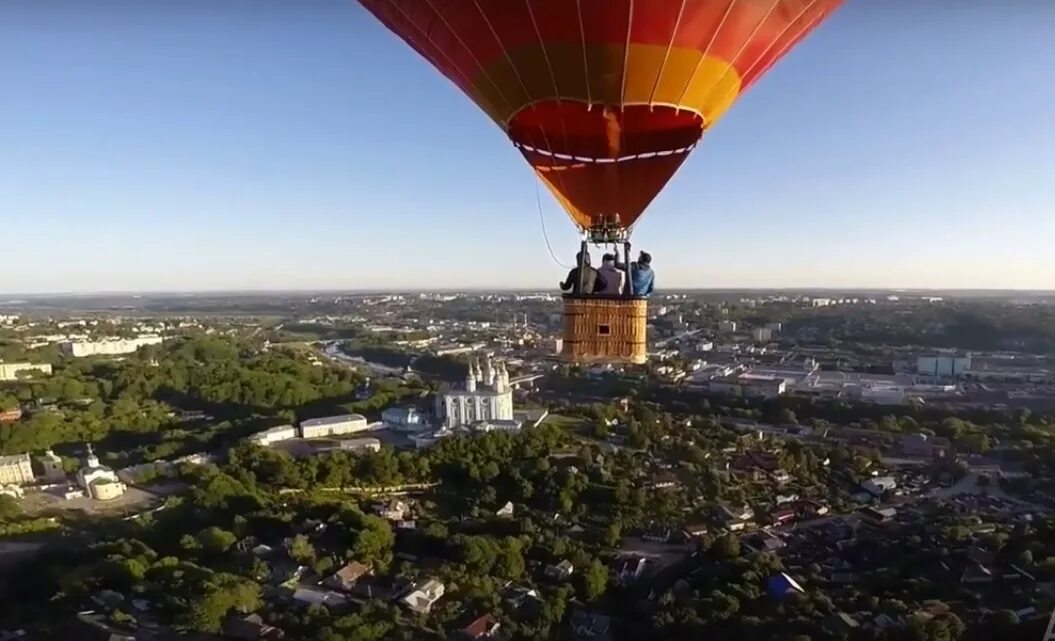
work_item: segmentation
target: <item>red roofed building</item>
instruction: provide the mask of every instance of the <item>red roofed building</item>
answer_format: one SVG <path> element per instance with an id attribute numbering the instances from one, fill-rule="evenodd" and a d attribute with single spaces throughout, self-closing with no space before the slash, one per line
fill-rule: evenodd
<path id="1" fill-rule="evenodd" d="M 493 638 L 501 626 L 492 614 L 485 614 L 476 619 L 460 631 L 462 637 L 466 639 L 480 640 Z"/>

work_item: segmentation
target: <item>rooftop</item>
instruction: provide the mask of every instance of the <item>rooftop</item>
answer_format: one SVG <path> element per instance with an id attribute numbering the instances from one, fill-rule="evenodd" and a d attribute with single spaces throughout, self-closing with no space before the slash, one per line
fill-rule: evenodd
<path id="1" fill-rule="evenodd" d="M 301 427 L 323 426 L 340 424 L 350 422 L 367 421 L 364 416 L 357 414 L 342 415 L 316 418 L 304 420 L 300 422 Z"/>
<path id="2" fill-rule="evenodd" d="M 21 453 L 23 454 L 0 456 L 0 465 L 9 465 L 20 464 L 24 462 L 29 463 L 30 458 L 28 453 Z"/>

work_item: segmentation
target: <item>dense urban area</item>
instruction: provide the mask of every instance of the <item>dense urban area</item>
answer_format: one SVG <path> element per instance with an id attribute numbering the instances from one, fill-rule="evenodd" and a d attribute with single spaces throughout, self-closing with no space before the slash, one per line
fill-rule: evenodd
<path id="1" fill-rule="evenodd" d="M 561 362 L 561 298 L 545 293 L 102 296 L 0 300 L 0 639 L 386 640 L 437 639 L 681 640 L 720 639 L 927 641 L 1043 639 L 1055 605 L 1055 297 L 1023 293 L 864 292 L 661 292 L 649 300 L 649 363 L 641 366 L 574 366 Z"/>

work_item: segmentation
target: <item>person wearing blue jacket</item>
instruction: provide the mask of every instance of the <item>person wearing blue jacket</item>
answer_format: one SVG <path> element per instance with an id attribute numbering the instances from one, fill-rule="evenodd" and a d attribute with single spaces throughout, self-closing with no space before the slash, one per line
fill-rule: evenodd
<path id="1" fill-rule="evenodd" d="M 648 252 L 641 251 L 637 261 L 631 263 L 629 271 L 630 276 L 627 280 L 627 284 L 633 283 L 633 296 L 649 297 L 653 292 L 655 277 L 654 272 L 651 267 L 651 256 Z M 624 269 L 624 265 L 617 263 L 616 267 L 620 269 Z M 628 287 L 624 293 L 629 293 Z"/>

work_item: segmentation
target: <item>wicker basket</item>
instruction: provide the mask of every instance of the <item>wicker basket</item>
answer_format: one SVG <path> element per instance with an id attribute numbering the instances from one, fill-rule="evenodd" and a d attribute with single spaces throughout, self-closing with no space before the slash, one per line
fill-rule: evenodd
<path id="1" fill-rule="evenodd" d="M 592 363 L 641 364 L 646 362 L 647 300 L 642 298 L 609 298 L 593 296 L 565 296 L 563 317 L 564 325 L 562 357 L 565 362 L 588 364 Z"/>

